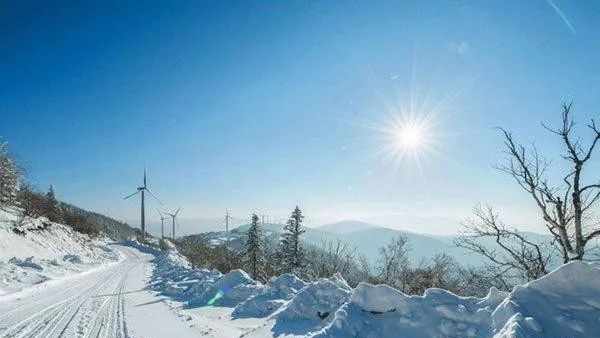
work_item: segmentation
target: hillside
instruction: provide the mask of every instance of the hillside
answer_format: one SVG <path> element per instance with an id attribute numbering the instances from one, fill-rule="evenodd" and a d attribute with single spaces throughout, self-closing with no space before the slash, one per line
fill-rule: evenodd
<path id="1" fill-rule="evenodd" d="M 337 234 L 346 234 L 358 231 L 377 228 L 381 228 L 381 226 L 360 221 L 349 220 L 345 221 L 342 221 L 330 224 L 322 225 L 317 227 L 316 229 L 326 231 Z"/>
<path id="2" fill-rule="evenodd" d="M 133 236 L 136 236 L 140 234 L 140 230 L 132 227 L 127 224 L 96 212 L 86 210 L 65 202 L 61 202 L 60 207 L 82 216 L 87 220 L 96 226 L 101 233 L 116 241 L 122 241 L 128 239 Z"/>
<path id="3" fill-rule="evenodd" d="M 431 258 L 437 254 L 445 253 L 453 257 L 462 264 L 475 266 L 483 264 L 482 258 L 454 245 L 455 236 L 422 234 L 394 229 L 358 221 L 345 221 L 314 228 L 305 227 L 306 232 L 302 236 L 305 245 L 311 245 L 320 246 L 324 243 L 339 240 L 356 249 L 357 254 L 364 255 L 370 262 L 374 262 L 378 256 L 380 247 L 385 245 L 393 238 L 404 236 L 408 239 L 409 253 L 409 258 L 414 265 L 422 260 Z M 184 237 L 185 241 L 199 241 L 213 245 L 223 245 L 226 240 L 225 231 L 215 231 L 191 235 Z M 245 224 L 230 230 L 230 246 L 235 250 L 240 250 L 244 243 L 247 230 L 249 226 Z M 282 224 L 266 223 L 264 227 L 266 240 L 269 245 L 277 245 L 282 231 Z M 549 237 L 545 235 L 523 232 L 527 237 L 537 242 L 547 241 Z M 486 239 L 481 242 L 488 247 L 495 247 L 494 240 Z"/>
<path id="4" fill-rule="evenodd" d="M 103 239 L 93 239 L 88 236 L 77 232 L 68 226 L 62 224 L 49 222 L 43 218 L 20 217 L 15 209 L 0 210 L 0 294 L 17 291 L 25 287 L 52 279 L 60 278 L 86 270 L 98 265 L 118 260 L 119 258 L 105 243 Z"/>

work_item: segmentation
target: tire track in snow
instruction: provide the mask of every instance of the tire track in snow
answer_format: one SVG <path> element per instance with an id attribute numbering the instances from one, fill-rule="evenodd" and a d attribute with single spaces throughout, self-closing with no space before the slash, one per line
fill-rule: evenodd
<path id="1" fill-rule="evenodd" d="M 80 311 L 85 304 L 92 301 L 108 285 L 112 282 L 119 276 L 123 276 L 129 264 L 125 265 L 107 277 L 99 280 L 94 280 L 89 287 L 64 300 L 46 307 L 30 316 L 4 329 L 0 329 L 0 337 L 7 338 L 46 337 L 59 337 L 64 336 L 75 318 L 84 314 Z M 80 336 L 84 331 L 76 331 L 74 336 Z M 79 286 L 90 283 L 88 281 L 77 285 Z M 97 310 L 92 307 L 89 311 L 93 311 Z M 74 337 L 70 333 L 68 337 Z M 38 304 L 45 300 L 40 300 Z M 48 298 L 54 298 L 54 295 Z"/>

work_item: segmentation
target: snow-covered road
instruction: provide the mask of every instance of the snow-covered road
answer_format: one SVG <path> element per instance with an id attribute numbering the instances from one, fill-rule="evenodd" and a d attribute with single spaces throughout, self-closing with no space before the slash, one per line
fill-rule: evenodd
<path id="1" fill-rule="evenodd" d="M 67 278 L 37 285 L 23 291 L 0 297 L 0 337 L 152 337 L 178 337 L 195 336 L 199 333 L 183 320 L 165 303 L 163 298 L 154 294 L 146 289 L 147 278 L 152 268 L 150 260 L 154 257 L 129 247 L 113 246 L 124 258 L 118 262 L 107 265 Z"/>

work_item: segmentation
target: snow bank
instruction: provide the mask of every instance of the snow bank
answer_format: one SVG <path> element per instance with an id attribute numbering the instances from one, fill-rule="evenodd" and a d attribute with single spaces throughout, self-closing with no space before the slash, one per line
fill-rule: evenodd
<path id="1" fill-rule="evenodd" d="M 151 254 L 155 256 L 153 260 L 154 265 L 154 269 L 149 283 L 152 290 L 156 291 L 164 295 L 180 300 L 185 299 L 184 295 L 193 288 L 216 276 L 220 276 L 220 272 L 212 273 L 207 270 L 195 270 L 191 269 L 188 260 L 178 252 L 174 244 L 167 240 L 164 241 L 167 250 L 162 250 L 158 248 L 158 242 L 154 241 L 153 245 L 138 242 L 137 240 L 129 240 L 124 242 L 125 245 L 134 247 L 143 252 Z"/>
<path id="2" fill-rule="evenodd" d="M 18 209 L 8 208 L 0 211 L 0 294 L 14 292 L 34 284 L 80 272 L 101 264 L 119 260 L 119 255 L 106 246 L 106 241 L 91 238 L 75 231 L 65 225 L 51 222 L 44 218 L 20 218 Z"/>
<path id="3" fill-rule="evenodd" d="M 493 313 L 494 327 L 497 333 L 493 338 L 529 338 L 600 337 L 600 265 L 575 261 L 562 266 L 549 274 L 537 280 L 515 288 L 511 293 Z"/>
<path id="4" fill-rule="evenodd" d="M 167 252 L 146 248 L 155 252 L 155 270 L 151 284 L 154 289 L 185 302 L 191 307 L 201 307 L 211 305 L 234 307 L 231 318 L 265 318 L 261 325 L 245 332 L 244 337 L 339 337 L 384 338 L 388 337 L 439 338 L 600 338 L 600 264 L 573 262 L 563 266 L 540 279 L 516 288 L 509 294 L 492 288 L 485 298 L 461 297 L 441 289 L 429 289 L 421 296 L 410 296 L 388 286 L 362 283 L 352 290 L 340 275 L 307 284 L 289 273 L 272 279 L 264 286 L 253 280 L 243 270 L 235 270 L 223 276 L 216 270 L 190 269 L 186 260 L 174 249 Z M 24 259 L 16 262 L 33 270 L 38 261 Z"/>
<path id="5" fill-rule="evenodd" d="M 299 292 L 288 302 L 282 306 L 280 310 L 271 315 L 270 320 L 274 324 L 271 330 L 273 336 L 286 335 L 306 335 L 323 327 L 331 321 L 334 312 L 341 306 L 348 301 L 351 293 L 351 289 L 343 278 L 338 273 L 332 277 L 327 279 L 321 279 L 315 282 L 310 283 Z M 256 336 L 264 334 L 259 329 Z"/>
<path id="6" fill-rule="evenodd" d="M 271 314 L 292 298 L 303 288 L 308 284 L 292 274 L 284 274 L 277 277 L 271 278 L 265 285 L 260 293 L 244 301 L 237 305 L 232 313 L 232 318 L 251 318 L 249 317 L 259 318 L 267 316 Z"/>
<path id="7" fill-rule="evenodd" d="M 199 294 L 187 294 L 190 299 L 187 305 L 191 307 L 199 306 L 214 305 L 232 307 L 245 300 L 260 293 L 263 287 L 262 283 L 253 280 L 244 270 L 233 270 L 217 279 L 212 283 L 208 283 L 204 289 Z"/>
<path id="8" fill-rule="evenodd" d="M 438 289 L 428 289 L 423 296 L 409 296 L 385 285 L 359 284 L 350 297 L 350 301 L 337 311 L 332 322 L 322 330 L 314 333 L 313 337 L 396 337 L 427 338 L 431 337 L 452 338 L 464 337 L 523 338 L 531 338 L 600 337 L 600 271 L 597 266 L 579 262 L 572 262 L 558 269 L 538 280 L 515 288 L 509 295 L 494 289 L 484 298 L 459 297 L 447 291 Z"/>

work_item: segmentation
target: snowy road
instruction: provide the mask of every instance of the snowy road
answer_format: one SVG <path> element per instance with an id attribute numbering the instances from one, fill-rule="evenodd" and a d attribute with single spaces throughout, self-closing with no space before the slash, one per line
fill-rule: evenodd
<path id="1" fill-rule="evenodd" d="M 68 278 L 37 285 L 24 291 L 0 297 L 0 338 L 33 337 L 101 337 L 105 338 L 128 337 L 176 337 L 197 336 L 198 332 L 183 320 L 165 303 L 163 298 L 152 293 L 146 289 L 146 282 L 152 267 L 150 261 L 152 256 L 128 247 L 113 246 L 124 257 L 121 261 Z"/>

